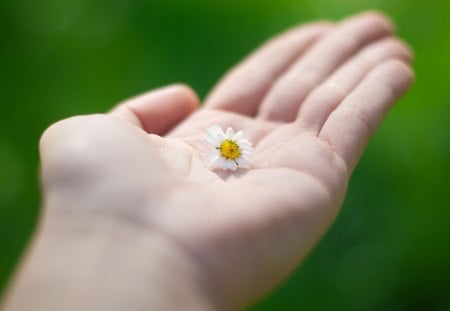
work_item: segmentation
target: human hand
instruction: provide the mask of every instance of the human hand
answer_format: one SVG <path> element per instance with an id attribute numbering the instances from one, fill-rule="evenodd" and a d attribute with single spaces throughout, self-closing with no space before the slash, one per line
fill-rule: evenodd
<path id="1" fill-rule="evenodd" d="M 332 222 L 341 205 L 349 178 L 367 142 L 389 109 L 411 84 L 413 77 L 409 64 L 411 56 L 409 49 L 393 35 L 393 29 L 386 17 L 373 13 L 364 13 L 335 24 L 315 23 L 291 30 L 270 41 L 233 70 L 215 88 L 199 110 L 196 96 L 186 87 L 176 86 L 155 91 L 121 104 L 108 114 L 77 117 L 59 122 L 46 131 L 41 142 L 42 167 L 46 212 L 43 228 L 52 227 L 56 231 L 74 227 L 81 232 L 105 225 L 112 230 L 126 230 L 143 241 L 161 240 L 152 255 L 166 258 L 175 265 L 178 279 L 188 279 L 182 284 L 195 284 L 211 304 L 220 309 L 235 309 L 247 304 L 277 284 L 294 269 Z M 254 148 L 250 169 L 233 172 L 212 171 L 200 154 L 205 128 L 217 123 L 222 126 L 245 131 L 251 138 Z M 116 252 L 121 252 L 120 244 L 114 246 Z M 139 288 L 143 296 L 147 288 Z"/>

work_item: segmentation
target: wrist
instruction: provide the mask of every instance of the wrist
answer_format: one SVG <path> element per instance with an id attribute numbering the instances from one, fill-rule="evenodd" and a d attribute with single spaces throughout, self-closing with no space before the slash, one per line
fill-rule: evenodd
<path id="1" fill-rule="evenodd" d="M 78 216 L 69 220 L 47 219 L 38 234 L 16 278 L 7 298 L 5 310 L 80 310 L 160 310 L 213 310 L 217 309 L 198 276 L 197 267 L 191 264 L 190 260 L 179 248 L 166 238 L 157 233 L 150 233 L 146 227 L 141 229 L 109 221 L 98 221 L 94 225 L 92 219 L 79 219 Z"/>

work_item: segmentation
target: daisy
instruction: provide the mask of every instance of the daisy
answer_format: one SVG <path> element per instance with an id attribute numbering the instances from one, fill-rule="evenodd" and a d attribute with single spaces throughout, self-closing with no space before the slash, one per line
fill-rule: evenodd
<path id="1" fill-rule="evenodd" d="M 231 127 L 227 128 L 225 133 L 222 128 L 216 124 L 206 129 L 207 133 L 203 139 L 203 142 L 213 147 L 215 149 L 205 154 L 205 157 L 213 168 L 221 168 L 224 170 L 230 170 L 234 171 L 239 167 L 249 168 L 249 159 L 253 150 L 252 145 L 248 138 L 244 136 L 243 130 L 235 133 Z"/>

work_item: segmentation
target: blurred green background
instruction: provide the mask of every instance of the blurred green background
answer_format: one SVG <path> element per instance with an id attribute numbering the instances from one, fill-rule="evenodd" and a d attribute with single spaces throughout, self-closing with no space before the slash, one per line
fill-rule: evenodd
<path id="1" fill-rule="evenodd" d="M 71 115 L 105 111 L 120 100 L 155 87 L 178 81 L 190 84 L 203 97 L 222 74 L 263 40 L 293 25 L 316 19 L 338 19 L 365 9 L 378 9 L 384 11 L 396 21 L 399 34 L 409 42 L 415 51 L 416 84 L 408 95 L 394 108 L 369 146 L 352 179 L 343 209 L 335 224 L 300 268 L 282 285 L 249 309 L 259 310 L 450 310 L 450 125 L 450 1 L 351 0 L 207 1 L 179 1 L 71 0 L 61 1 L 3 0 L 0 6 L 0 286 L 4 288 L 34 228 L 40 205 L 38 177 L 38 139 L 43 130 L 53 122 Z"/>

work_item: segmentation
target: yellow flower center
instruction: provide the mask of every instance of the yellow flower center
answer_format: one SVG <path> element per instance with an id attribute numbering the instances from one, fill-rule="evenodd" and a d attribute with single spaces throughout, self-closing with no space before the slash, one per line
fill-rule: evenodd
<path id="1" fill-rule="evenodd" d="M 222 156 L 228 159 L 236 160 L 241 154 L 240 148 L 239 148 L 238 144 L 231 140 L 224 140 L 218 149 L 220 150 Z"/>

